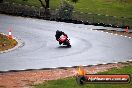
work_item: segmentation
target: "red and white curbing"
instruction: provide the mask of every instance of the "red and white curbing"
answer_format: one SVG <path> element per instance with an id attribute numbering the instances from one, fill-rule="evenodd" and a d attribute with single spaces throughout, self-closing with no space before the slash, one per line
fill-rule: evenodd
<path id="1" fill-rule="evenodd" d="M 122 35 L 118 34 L 111 33 L 102 31 L 99 32 L 101 32 L 108 33 L 114 35 L 118 36 L 116 35 L 121 36 L 131 39 L 132 37 Z M 93 31 L 97 31 L 99 30 L 95 30 Z M 91 29 L 90 28 L 90 30 L 91 30 Z"/>
<path id="2" fill-rule="evenodd" d="M 128 60 L 131 61 L 132 61 L 132 60 Z"/>

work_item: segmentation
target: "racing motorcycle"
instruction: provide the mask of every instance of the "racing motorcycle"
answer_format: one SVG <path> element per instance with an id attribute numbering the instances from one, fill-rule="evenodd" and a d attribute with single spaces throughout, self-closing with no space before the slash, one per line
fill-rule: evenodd
<path id="1" fill-rule="evenodd" d="M 71 47 L 70 40 L 69 38 L 68 40 L 68 37 L 64 35 L 61 35 L 59 39 L 57 40 L 64 45 L 68 46 L 66 47 Z"/>

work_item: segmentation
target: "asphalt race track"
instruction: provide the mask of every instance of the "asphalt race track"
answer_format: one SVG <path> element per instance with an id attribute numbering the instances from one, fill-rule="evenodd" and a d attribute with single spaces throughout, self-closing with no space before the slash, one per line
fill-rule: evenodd
<path id="1" fill-rule="evenodd" d="M 35 69 L 46 68 L 67 67 L 82 65 L 92 65 L 106 63 L 111 63 L 132 60 L 132 39 L 127 37 L 116 35 L 106 33 L 93 30 L 89 30 L 91 29 L 98 28 L 104 28 L 100 26 L 98 26 L 78 24 L 67 23 L 51 21 L 48 21 L 36 19 L 17 17 L 9 16 L 0 14 L 0 32 L 7 34 L 10 27 L 12 28 L 12 32 L 15 37 L 22 40 L 24 42 L 24 46 L 20 47 L 13 51 L 5 53 L 0 54 L 0 71 L 16 70 Z M 57 29 L 60 30 L 64 31 L 69 36 L 71 43 L 72 47 L 70 48 L 59 47 L 58 43 L 55 39 L 55 33 Z"/>

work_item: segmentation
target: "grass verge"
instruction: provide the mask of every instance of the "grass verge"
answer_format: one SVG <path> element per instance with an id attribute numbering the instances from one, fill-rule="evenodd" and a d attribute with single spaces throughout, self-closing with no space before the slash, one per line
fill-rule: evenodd
<path id="1" fill-rule="evenodd" d="M 6 35 L 0 34 L 0 51 L 2 51 L 10 49 L 16 46 L 17 45 L 17 41 L 14 39 L 8 39 Z"/>
<path id="2" fill-rule="evenodd" d="M 132 13 L 131 8 L 132 10 L 132 0 L 77 0 L 79 1 L 75 4 L 74 5 L 75 9 L 81 12 L 87 13 L 102 14 L 106 15 L 106 14 L 111 16 L 124 17 L 132 18 Z M 40 7 L 41 5 L 39 1 L 40 0 L 29 0 L 25 1 L 21 0 L 3 0 L 6 2 L 16 3 L 24 5 L 27 5 Z M 50 7 L 51 9 L 55 9 L 59 7 L 62 0 L 50 0 Z M 70 1 L 72 0 L 68 0 L 66 1 Z"/>
<path id="3" fill-rule="evenodd" d="M 15 3 L 19 4 L 32 6 L 41 7 L 41 4 L 40 4 L 39 0 L 25 0 L 27 1 L 19 0 L 4 0 L 4 2 Z M 60 0 L 50 0 L 50 8 L 52 8 L 53 9 L 58 8 L 59 4 L 60 4 Z M 45 0 L 41 0 L 43 1 Z"/>
<path id="4" fill-rule="evenodd" d="M 132 15 L 131 7 L 132 9 L 132 1 L 130 0 L 124 0 L 126 1 L 120 0 L 79 0 L 79 1 L 75 6 L 76 9 L 83 12 L 88 12 L 89 14 L 89 12 L 97 14 L 106 14 L 112 16 L 125 17 L 129 17 L 131 18 L 132 17 L 131 13 Z"/>
<path id="5" fill-rule="evenodd" d="M 71 77 L 73 78 L 68 78 L 56 80 L 49 81 L 42 83 L 44 84 L 40 84 L 33 86 L 36 88 L 132 88 L 132 81 L 128 84 L 89 84 L 83 85 L 81 86 L 76 83 L 76 81 L 75 77 Z M 132 66 L 126 66 L 124 67 L 116 69 L 118 68 L 114 68 L 108 71 L 99 73 L 97 74 L 130 74 L 132 79 Z"/>

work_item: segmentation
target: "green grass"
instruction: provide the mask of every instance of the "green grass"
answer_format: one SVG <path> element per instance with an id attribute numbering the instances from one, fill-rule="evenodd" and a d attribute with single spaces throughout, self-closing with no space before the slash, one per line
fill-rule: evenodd
<path id="1" fill-rule="evenodd" d="M 25 1 L 21 0 L 3 0 L 6 2 L 15 3 L 19 4 L 32 6 L 41 7 L 41 5 L 39 1 L 40 0 L 29 0 Z M 61 0 L 50 0 L 50 7 L 53 9 L 55 9 L 59 7 L 60 1 Z M 45 0 L 43 0 L 43 1 L 44 1 Z"/>
<path id="2" fill-rule="evenodd" d="M 79 1 L 75 6 L 76 9 L 83 12 L 88 12 L 89 14 L 89 12 L 97 14 L 99 13 L 102 14 L 107 14 L 112 16 L 127 17 L 132 17 L 132 1 L 130 0 L 126 0 L 130 2 L 121 2 L 121 0 L 79 0 Z"/>
<path id="3" fill-rule="evenodd" d="M 74 5 L 76 10 L 77 10 L 81 12 L 89 13 L 100 14 L 107 14 L 111 16 L 125 17 L 132 18 L 132 0 L 126 0 L 126 2 L 122 2 L 125 0 L 80 0 L 75 4 Z M 12 2 L 24 4 L 37 6 L 41 6 L 39 1 L 37 0 L 29 0 L 26 2 L 25 2 L 21 0 L 5 0 L 3 1 Z M 59 7 L 61 2 L 61 0 L 50 0 L 50 5 L 51 9 L 55 9 Z"/>
<path id="4" fill-rule="evenodd" d="M 33 87 L 38 88 L 132 88 L 132 82 L 129 83 L 131 84 L 93 84 L 79 85 L 76 83 L 76 81 L 75 77 L 71 77 L 73 78 L 68 78 L 56 80 L 48 81 L 49 82 L 45 82 L 42 84 L 36 85 Z M 114 68 L 109 71 L 98 73 L 99 74 L 131 74 L 131 78 L 132 76 L 132 66 L 128 66 L 124 67 L 120 69 L 118 69 Z"/>

